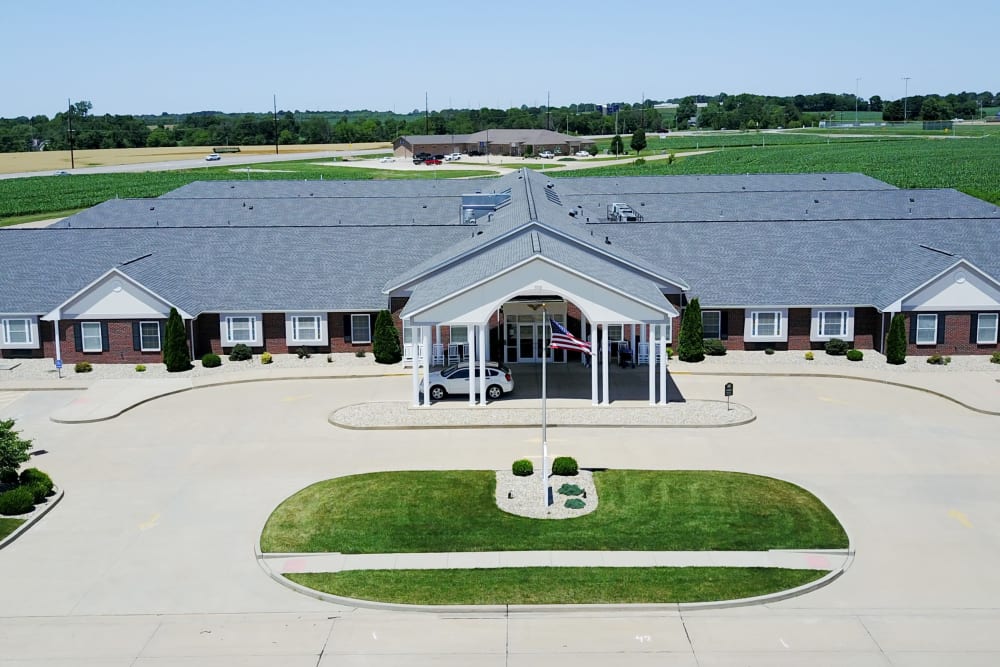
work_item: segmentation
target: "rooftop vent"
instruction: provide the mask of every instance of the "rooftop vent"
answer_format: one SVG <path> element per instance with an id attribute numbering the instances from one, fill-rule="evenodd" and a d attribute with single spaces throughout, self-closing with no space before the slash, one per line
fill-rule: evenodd
<path id="1" fill-rule="evenodd" d="M 617 202 L 607 205 L 607 220 L 615 222 L 640 222 L 643 220 L 642 216 L 635 211 L 630 205 L 621 202 Z"/>

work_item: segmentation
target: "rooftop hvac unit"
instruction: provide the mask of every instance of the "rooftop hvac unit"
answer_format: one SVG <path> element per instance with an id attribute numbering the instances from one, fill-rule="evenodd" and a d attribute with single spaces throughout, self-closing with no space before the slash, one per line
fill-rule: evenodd
<path id="1" fill-rule="evenodd" d="M 615 222 L 642 222 L 642 216 L 635 211 L 631 206 L 625 203 L 618 202 L 607 205 L 607 220 Z"/>

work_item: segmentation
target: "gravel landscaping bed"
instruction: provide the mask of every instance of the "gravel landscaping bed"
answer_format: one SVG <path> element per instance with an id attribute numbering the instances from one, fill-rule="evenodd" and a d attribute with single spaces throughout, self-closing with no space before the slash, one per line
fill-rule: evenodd
<path id="1" fill-rule="evenodd" d="M 581 469 L 577 476 L 561 476 L 551 475 L 549 479 L 552 501 L 547 507 L 543 505 L 542 484 L 540 474 L 537 470 L 530 476 L 515 476 L 511 470 L 496 471 L 496 504 L 502 511 L 519 516 L 541 519 L 564 519 L 582 516 L 596 510 L 599 502 L 591 471 Z M 586 495 L 573 496 L 560 494 L 559 490 L 563 484 L 575 485 L 583 490 Z M 574 497 L 581 499 L 585 506 L 579 509 L 572 509 L 565 506 L 566 501 Z"/>
<path id="2" fill-rule="evenodd" d="M 768 372 L 769 367 L 776 372 L 810 372 L 851 374 L 860 370 L 884 373 L 908 373 L 919 372 L 936 373 L 962 371 L 992 372 L 1000 376 L 1000 364 L 990 363 L 990 355 L 954 355 L 948 365 L 927 364 L 925 356 L 908 356 L 905 363 L 901 365 L 888 364 L 883 355 L 873 350 L 862 350 L 864 357 L 861 361 L 853 362 L 842 356 L 827 355 L 823 350 L 813 350 L 814 360 L 805 360 L 804 350 L 775 351 L 771 356 L 762 351 L 749 351 L 735 350 L 721 356 L 706 356 L 703 362 L 689 363 L 680 361 L 675 358 L 668 361 L 670 371 L 725 371 Z"/>

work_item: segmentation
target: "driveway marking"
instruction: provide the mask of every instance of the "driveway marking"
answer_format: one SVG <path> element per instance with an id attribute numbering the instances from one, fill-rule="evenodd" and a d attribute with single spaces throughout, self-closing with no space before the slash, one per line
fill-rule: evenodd
<path id="1" fill-rule="evenodd" d="M 974 528 L 971 522 L 968 518 L 963 512 L 956 510 L 950 510 L 948 513 L 949 516 L 954 519 L 958 522 L 963 526 L 967 528 Z"/>

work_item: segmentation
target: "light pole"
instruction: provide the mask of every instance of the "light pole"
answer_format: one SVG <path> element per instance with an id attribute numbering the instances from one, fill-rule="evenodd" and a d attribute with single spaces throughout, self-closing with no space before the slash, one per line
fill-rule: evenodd
<path id="1" fill-rule="evenodd" d="M 855 109 L 855 127 L 859 126 L 858 108 L 859 96 L 859 87 L 861 78 L 859 76 L 856 80 Z"/>
<path id="2" fill-rule="evenodd" d="M 907 109 L 908 87 L 908 82 L 911 77 L 905 76 L 901 78 L 904 80 L 904 116 L 903 121 L 905 125 L 907 118 Z"/>

